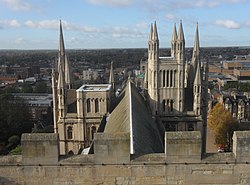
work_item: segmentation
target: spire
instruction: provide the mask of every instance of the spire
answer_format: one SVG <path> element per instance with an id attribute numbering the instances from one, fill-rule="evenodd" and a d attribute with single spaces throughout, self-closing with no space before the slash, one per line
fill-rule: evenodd
<path id="1" fill-rule="evenodd" d="M 149 41 L 151 41 L 153 37 L 153 25 L 151 23 L 150 30 Z"/>
<path id="2" fill-rule="evenodd" d="M 60 29 L 59 44 L 59 53 L 62 57 L 65 53 L 64 39 L 63 36 L 62 23 L 60 19 Z"/>
<path id="3" fill-rule="evenodd" d="M 184 87 L 187 88 L 188 84 L 188 61 L 186 61 L 185 64 L 185 70 L 184 83 Z"/>
<path id="4" fill-rule="evenodd" d="M 172 42 L 175 42 L 177 39 L 177 33 L 176 28 L 176 24 L 174 24 L 174 27 L 172 37 Z"/>
<path id="5" fill-rule="evenodd" d="M 199 62 L 200 48 L 199 37 L 198 24 L 197 22 L 196 28 L 196 32 L 194 44 L 192 59 L 192 64 L 195 68 L 197 64 L 195 63 Z"/>
<path id="6" fill-rule="evenodd" d="M 58 73 L 59 71 L 58 78 L 58 89 L 64 89 L 65 87 L 65 82 L 62 66 L 61 62 L 59 65 Z"/>
<path id="7" fill-rule="evenodd" d="M 156 22 L 155 20 L 154 25 L 153 36 L 153 40 L 158 40 L 158 34 Z"/>
<path id="8" fill-rule="evenodd" d="M 176 45 L 177 41 L 177 37 L 176 24 L 174 24 L 173 32 L 172 36 L 171 51 L 171 56 L 174 58 L 176 58 L 176 47 L 177 43 Z"/>
<path id="9" fill-rule="evenodd" d="M 109 83 L 109 84 L 113 85 L 112 86 L 114 90 L 114 80 L 113 67 L 113 60 L 111 63 L 110 70 Z"/>
<path id="10" fill-rule="evenodd" d="M 147 73 L 148 75 L 148 70 L 146 68 L 144 76 L 144 89 L 147 89 L 148 87 L 148 78 Z"/>
<path id="11" fill-rule="evenodd" d="M 180 24 L 178 34 L 178 40 L 180 41 L 184 41 L 185 39 L 184 38 L 184 34 L 182 24 L 182 20 L 180 20 Z"/>
<path id="12" fill-rule="evenodd" d="M 65 53 L 65 70 L 64 68 L 65 74 L 65 82 L 67 86 L 68 89 L 71 89 L 71 79 L 70 70 L 71 72 L 69 62 L 67 57 Z"/>
<path id="13" fill-rule="evenodd" d="M 198 63 L 197 66 L 196 73 L 194 81 L 194 85 L 201 85 L 201 74 L 200 63 Z"/>

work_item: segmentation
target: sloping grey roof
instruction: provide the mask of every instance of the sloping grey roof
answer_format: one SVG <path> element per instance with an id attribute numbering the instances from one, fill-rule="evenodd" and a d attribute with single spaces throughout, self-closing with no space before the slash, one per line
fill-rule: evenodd
<path id="1" fill-rule="evenodd" d="M 155 122 L 151 116 L 151 112 L 143 98 L 139 93 L 137 89 L 133 83 L 129 79 L 123 92 L 123 97 L 120 102 L 110 115 L 104 131 L 106 133 L 119 133 L 123 132 L 126 133 L 130 133 L 130 153 L 136 156 L 152 153 L 160 153 L 164 151 L 162 138 Z"/>

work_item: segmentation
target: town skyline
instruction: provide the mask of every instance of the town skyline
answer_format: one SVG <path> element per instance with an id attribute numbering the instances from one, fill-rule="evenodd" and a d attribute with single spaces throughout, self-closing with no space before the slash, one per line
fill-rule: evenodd
<path id="1" fill-rule="evenodd" d="M 146 48 L 149 34 L 150 23 L 157 22 L 160 41 L 160 47 L 170 47 L 170 43 L 174 24 L 176 23 L 178 29 L 180 20 L 182 20 L 187 47 L 193 47 L 195 32 L 195 26 L 198 21 L 199 24 L 201 47 L 249 46 L 250 38 L 248 35 L 250 28 L 250 16 L 248 19 L 247 14 L 250 4 L 249 0 L 219 0 L 215 1 L 201 0 L 194 0 L 187 2 L 183 0 L 174 1 L 170 0 L 165 1 L 159 0 L 126 0 L 122 1 L 116 0 L 76 0 L 73 2 L 54 0 L 37 1 L 27 0 L 0 0 L 0 49 L 58 49 L 59 27 L 59 21 L 61 18 L 64 30 L 65 44 L 67 49 L 93 49 L 116 48 Z"/>

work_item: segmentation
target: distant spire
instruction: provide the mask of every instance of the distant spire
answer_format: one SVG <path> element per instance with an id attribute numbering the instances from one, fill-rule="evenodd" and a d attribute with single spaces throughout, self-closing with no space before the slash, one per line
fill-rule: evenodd
<path id="1" fill-rule="evenodd" d="M 196 32 L 194 44 L 192 59 L 192 64 L 195 68 L 197 64 L 195 63 L 199 62 L 200 50 L 199 35 L 198 27 L 198 23 L 197 22 L 196 28 Z"/>
<path id="2" fill-rule="evenodd" d="M 72 86 L 71 82 L 72 84 L 71 79 L 71 72 L 69 63 L 66 53 L 65 56 L 65 82 L 67 86 L 68 89 L 71 89 L 71 84 Z"/>
<path id="3" fill-rule="evenodd" d="M 177 43 L 176 45 L 177 41 L 177 37 L 176 24 L 174 24 L 173 32 L 172 37 L 171 52 L 171 56 L 174 58 L 176 58 L 176 47 Z"/>
<path id="4" fill-rule="evenodd" d="M 146 68 L 144 76 L 144 89 L 147 89 L 148 87 L 148 75 L 147 77 L 148 72 Z"/>
<path id="5" fill-rule="evenodd" d="M 109 83 L 110 84 L 112 85 L 113 89 L 115 88 L 114 85 L 114 80 L 113 67 L 113 60 L 111 63 L 110 70 Z"/>
<path id="6" fill-rule="evenodd" d="M 62 21 L 60 19 L 60 29 L 59 44 L 59 53 L 61 56 L 65 54 L 64 37 L 63 39 Z"/>
<path id="7" fill-rule="evenodd" d="M 150 42 L 153 38 L 153 25 L 151 23 L 150 30 L 149 40 Z"/>
<path id="8" fill-rule="evenodd" d="M 172 36 L 172 42 L 175 42 L 177 39 L 177 33 L 176 28 L 176 24 L 175 22 Z"/>
<path id="9" fill-rule="evenodd" d="M 180 20 L 180 24 L 178 34 L 178 40 L 180 41 L 184 41 L 185 39 L 184 38 L 184 34 L 182 24 L 182 20 Z"/>
<path id="10" fill-rule="evenodd" d="M 65 87 L 65 80 L 63 72 L 62 64 L 60 62 L 58 70 L 59 73 L 58 76 L 58 89 L 64 89 Z"/>
<path id="11" fill-rule="evenodd" d="M 185 70 L 184 83 L 184 84 L 185 89 L 188 85 L 188 61 L 186 61 L 185 64 Z"/>
<path id="12" fill-rule="evenodd" d="M 196 73 L 194 81 L 194 85 L 201 85 L 201 73 L 200 64 L 198 61 L 197 66 Z"/>
<path id="13" fill-rule="evenodd" d="M 158 40 L 158 34 L 156 22 L 155 20 L 154 25 L 153 36 L 153 40 Z"/>

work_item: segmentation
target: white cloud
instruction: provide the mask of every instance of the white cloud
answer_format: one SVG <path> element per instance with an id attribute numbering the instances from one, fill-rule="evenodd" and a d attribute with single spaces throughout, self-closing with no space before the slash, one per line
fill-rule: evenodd
<path id="1" fill-rule="evenodd" d="M 123 7 L 131 5 L 133 2 L 133 0 L 86 0 L 90 3 L 96 5 L 107 5 L 117 7 Z"/>
<path id="2" fill-rule="evenodd" d="M 166 19 L 169 20 L 175 20 L 176 19 L 175 15 L 174 15 L 170 13 L 169 13 L 167 14 L 166 15 Z"/>
<path id="3" fill-rule="evenodd" d="M 17 38 L 14 42 L 17 44 L 21 44 L 26 42 L 24 38 L 20 37 L 21 38 Z"/>
<path id="4" fill-rule="evenodd" d="M 36 21 L 34 21 L 29 20 L 25 22 L 24 25 L 30 28 L 37 29 L 59 29 L 59 21 L 57 20 L 45 20 L 34 22 Z M 76 31 L 87 32 L 99 32 L 99 30 L 98 29 L 94 27 L 90 27 L 82 26 L 67 22 L 68 21 L 62 21 L 63 27 L 64 29 Z"/>
<path id="5" fill-rule="evenodd" d="M 28 11 L 32 9 L 31 3 L 30 5 L 29 3 L 22 0 L 23 1 L 19 0 L 0 0 L 0 2 L 1 2 L 6 6 L 11 9 L 17 11 Z"/>
<path id="6" fill-rule="evenodd" d="M 232 20 L 216 20 L 215 23 L 216 25 L 230 29 L 239 29 L 240 28 L 240 24 Z"/>
<path id="7" fill-rule="evenodd" d="M 17 20 L 13 19 L 14 20 L 0 20 L 0 26 L 3 27 L 15 27 L 16 28 L 21 26 L 21 25 Z"/>
<path id="8" fill-rule="evenodd" d="M 136 28 L 143 29 L 148 28 L 148 23 L 146 22 L 139 22 L 141 23 L 137 23 L 135 26 Z"/>

